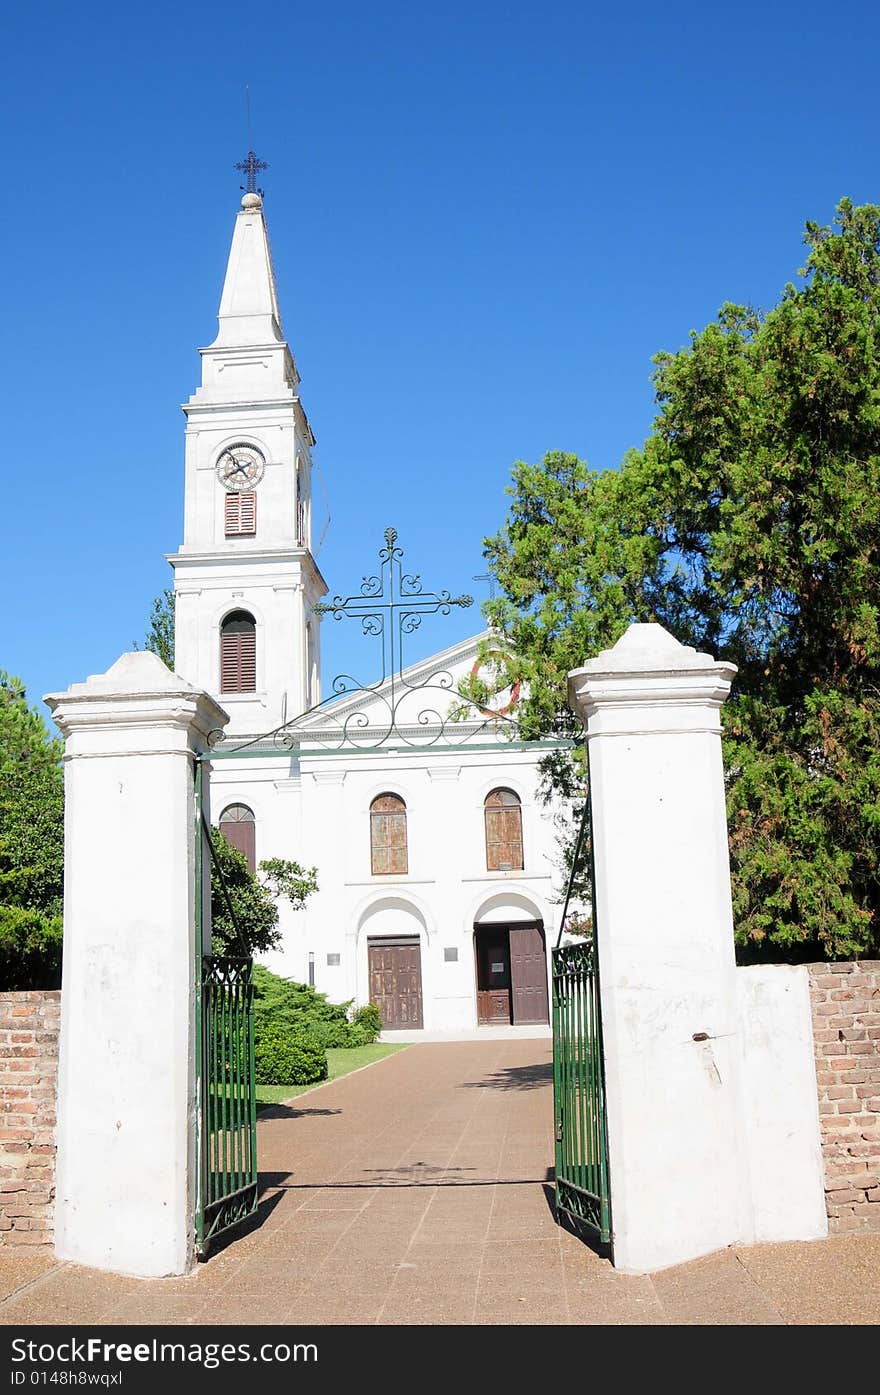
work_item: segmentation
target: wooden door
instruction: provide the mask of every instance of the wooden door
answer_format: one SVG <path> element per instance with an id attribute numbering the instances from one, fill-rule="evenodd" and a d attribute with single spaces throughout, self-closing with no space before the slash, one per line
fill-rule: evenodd
<path id="1" fill-rule="evenodd" d="M 510 955 L 507 929 L 494 931 L 485 930 L 477 932 L 478 1010 L 478 1022 L 482 1025 L 509 1025 L 511 1021 L 511 998 Z"/>
<path id="2" fill-rule="evenodd" d="M 420 949 L 418 938 L 368 941 L 368 956 L 370 999 L 379 1009 L 384 1028 L 391 1030 L 403 1028 L 422 1028 L 423 1024 Z"/>
<path id="3" fill-rule="evenodd" d="M 511 976 L 514 1024 L 528 1024 L 547 1023 L 549 1019 L 548 1003 L 546 957 L 543 933 L 539 927 L 533 926 L 512 926 L 509 932 Z"/>

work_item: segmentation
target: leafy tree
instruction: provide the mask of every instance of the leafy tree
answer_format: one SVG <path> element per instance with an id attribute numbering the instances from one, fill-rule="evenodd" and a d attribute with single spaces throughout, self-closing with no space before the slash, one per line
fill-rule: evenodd
<path id="1" fill-rule="evenodd" d="M 60 983 L 63 877 L 63 776 L 61 766 L 62 742 L 50 736 L 40 713 L 28 704 L 24 687 L 20 680 L 0 670 L 0 990 L 55 987 Z"/>
<path id="2" fill-rule="evenodd" d="M 170 670 L 174 671 L 175 648 L 174 637 L 175 615 L 175 595 L 172 589 L 166 588 L 159 596 L 154 599 L 150 616 L 150 623 L 145 640 L 144 647 L 158 656 Z M 134 641 L 133 648 L 138 649 L 139 645 Z"/>
<path id="3" fill-rule="evenodd" d="M 317 868 L 303 869 L 297 862 L 285 859 L 272 858 L 260 861 L 259 870 L 263 876 L 263 883 L 275 898 L 286 898 L 294 909 L 300 909 L 310 895 L 318 889 L 316 877 Z"/>
<path id="4" fill-rule="evenodd" d="M 565 703 L 566 673 L 617 639 L 631 621 L 659 621 L 681 641 L 735 662 L 740 669 L 723 717 L 736 939 L 748 957 L 858 956 L 877 950 L 880 834 L 880 207 L 841 201 L 834 228 L 806 224 L 807 263 L 768 313 L 730 304 L 684 350 L 657 355 L 654 380 L 659 411 L 651 437 L 615 471 L 595 473 L 573 455 L 554 451 L 538 465 L 515 465 L 509 519 L 485 549 L 503 593 L 488 607 L 492 620 L 514 646 L 530 689 L 522 720 L 528 736 L 573 729 Z M 583 766 L 558 759 L 548 778 L 564 792 L 576 790 Z"/>
<path id="5" fill-rule="evenodd" d="M 251 873 L 244 855 L 227 840 L 218 828 L 211 828 L 211 842 L 213 850 L 211 876 L 212 941 L 216 954 L 249 955 L 262 953 L 275 947 L 279 940 L 277 899 L 282 895 L 298 910 L 317 887 L 316 869 L 305 870 L 296 862 L 272 858 L 259 864 L 265 878 L 265 884 Z"/>

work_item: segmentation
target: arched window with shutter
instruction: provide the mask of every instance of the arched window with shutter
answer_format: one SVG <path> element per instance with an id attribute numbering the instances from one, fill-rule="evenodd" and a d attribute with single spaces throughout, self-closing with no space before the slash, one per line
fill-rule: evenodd
<path id="1" fill-rule="evenodd" d="M 239 610 L 231 613 L 222 622 L 220 636 L 220 693 L 240 693 L 256 691 L 256 628 L 254 619 L 249 613 Z"/>
<path id="2" fill-rule="evenodd" d="M 486 865 L 488 871 L 522 870 L 524 866 L 523 851 L 521 802 L 515 792 L 506 788 L 499 788 L 490 792 L 484 802 L 486 849 Z"/>
<path id="3" fill-rule="evenodd" d="M 384 793 L 373 800 L 370 807 L 371 869 L 373 875 L 406 874 L 408 870 L 407 829 L 406 805 L 402 798 L 390 793 Z"/>
<path id="4" fill-rule="evenodd" d="M 241 851 L 246 858 L 249 870 L 254 873 L 256 869 L 255 844 L 255 821 L 253 811 L 246 805 L 238 803 L 227 806 L 220 816 L 219 829 L 229 843 Z"/>

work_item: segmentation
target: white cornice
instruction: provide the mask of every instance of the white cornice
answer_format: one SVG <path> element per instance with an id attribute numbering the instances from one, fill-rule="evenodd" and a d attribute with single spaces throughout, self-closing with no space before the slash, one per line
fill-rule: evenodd
<path id="1" fill-rule="evenodd" d="M 227 550 L 208 550 L 186 551 L 182 549 L 173 554 L 165 554 L 165 559 L 175 571 L 198 568 L 208 565 L 221 565 L 225 568 L 233 567 L 237 570 L 246 570 L 261 566 L 273 568 L 284 562 L 294 564 L 298 570 L 307 572 L 322 594 L 326 594 L 327 584 L 308 549 L 256 549 L 245 551 L 231 548 Z M 208 585 L 211 579 L 207 577 L 202 584 Z M 275 584 L 271 579 L 267 577 L 267 584 Z"/>
<path id="2" fill-rule="evenodd" d="M 194 396 L 180 406 L 187 416 L 193 414 L 212 414 L 227 413 L 236 415 L 272 410 L 299 411 L 305 417 L 299 398 L 291 392 L 290 396 L 279 397 L 253 398 L 238 401 L 226 398 L 198 398 Z"/>
<path id="3" fill-rule="evenodd" d="M 251 343 L 236 345 L 211 345 L 199 348 L 198 352 L 201 356 L 210 354 L 219 357 L 234 357 L 269 351 L 285 350 L 289 355 L 291 352 L 286 341 L 274 339 Z"/>
<path id="4" fill-rule="evenodd" d="M 226 398 L 201 397 L 196 394 L 180 406 L 186 417 L 211 416 L 238 416 L 245 415 L 259 417 L 261 413 L 279 412 L 292 413 L 306 438 L 308 445 L 315 446 L 316 439 L 306 412 L 298 395 L 292 393 L 289 397 L 252 398 L 237 401 Z M 204 393 L 206 389 L 199 389 L 198 393 Z"/>

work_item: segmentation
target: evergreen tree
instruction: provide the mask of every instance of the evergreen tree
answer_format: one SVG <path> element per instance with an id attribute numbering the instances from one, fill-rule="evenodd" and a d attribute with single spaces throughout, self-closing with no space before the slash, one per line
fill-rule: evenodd
<path id="1" fill-rule="evenodd" d="M 0 670 L 0 990 L 56 987 L 60 984 L 63 878 L 63 805 L 62 742 L 50 736 L 40 713 L 29 706 L 22 681 Z"/>
<path id="2" fill-rule="evenodd" d="M 573 455 L 554 451 L 536 466 L 519 463 L 514 467 L 511 510 L 503 529 L 485 545 L 502 593 L 490 606 L 491 618 L 513 644 L 531 691 L 522 718 L 528 736 L 572 728 L 564 697 L 567 672 L 615 641 L 631 621 L 659 621 L 682 642 L 735 662 L 740 670 L 723 715 L 736 938 L 746 956 L 850 957 L 878 950 L 880 831 L 880 207 L 841 201 L 834 228 L 806 224 L 807 264 L 768 313 L 728 303 L 685 350 L 657 355 L 654 379 L 659 412 L 651 437 L 616 470 L 595 473 Z M 548 778 L 570 793 L 579 768 L 558 759 Z"/>
<path id="3" fill-rule="evenodd" d="M 150 615 L 150 623 L 145 639 L 144 648 L 156 654 L 170 670 L 174 672 L 175 650 L 174 628 L 175 624 L 175 595 L 173 589 L 167 588 L 154 599 Z M 134 640 L 133 646 L 136 651 L 140 646 Z"/>

